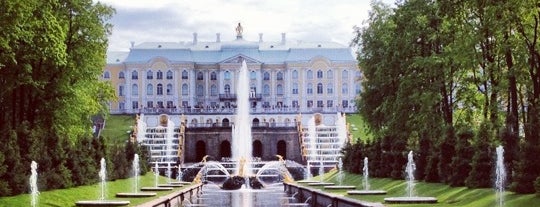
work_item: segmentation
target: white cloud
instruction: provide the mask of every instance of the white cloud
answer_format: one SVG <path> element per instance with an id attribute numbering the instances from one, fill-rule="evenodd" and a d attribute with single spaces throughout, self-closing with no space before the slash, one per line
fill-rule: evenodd
<path id="1" fill-rule="evenodd" d="M 342 44 L 347 45 L 353 37 L 353 25 L 360 25 L 367 17 L 370 6 L 369 0 L 340 0 L 336 1 L 320 0 L 302 1 L 280 0 L 265 1 L 243 0 L 222 1 L 218 0 L 156 0 L 152 1 L 144 0 L 98 0 L 115 8 L 117 12 L 110 22 L 114 25 L 112 34 L 109 39 L 109 50 L 128 50 L 131 41 L 138 43 L 144 42 L 169 41 L 173 42 L 192 41 L 192 32 L 197 32 L 200 41 L 215 41 L 215 33 L 221 33 L 221 39 L 225 41 L 234 39 L 236 23 L 241 22 L 244 28 L 244 39 L 258 41 L 258 33 L 264 33 L 264 41 L 279 41 L 282 33 L 287 33 L 287 39 L 307 41 L 335 41 Z M 383 0 L 389 4 L 394 0 Z"/>

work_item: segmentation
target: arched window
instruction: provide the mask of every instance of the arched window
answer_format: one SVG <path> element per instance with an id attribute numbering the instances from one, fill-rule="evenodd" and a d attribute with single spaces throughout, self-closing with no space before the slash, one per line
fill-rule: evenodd
<path id="1" fill-rule="evenodd" d="M 123 71 L 121 71 L 121 73 L 120 71 L 118 75 L 119 79 L 124 79 L 125 77 L 125 75 Z"/>
<path id="2" fill-rule="evenodd" d="M 199 96 L 204 96 L 204 86 L 202 85 L 197 85 L 196 95 Z"/>
<path id="3" fill-rule="evenodd" d="M 261 142 L 262 141 L 256 140 L 255 140 L 252 145 L 252 151 L 253 149 L 252 156 L 255 157 L 261 158 L 263 155 L 263 146 Z"/>
<path id="4" fill-rule="evenodd" d="M 348 76 L 348 71 L 347 70 L 343 70 L 342 73 L 342 80 L 347 80 L 349 75 Z"/>
<path id="5" fill-rule="evenodd" d="M 292 88 L 292 94 L 298 94 L 298 84 L 297 83 L 293 83 Z"/>
<path id="6" fill-rule="evenodd" d="M 293 70 L 292 74 L 292 78 L 294 79 L 298 79 L 298 71 L 297 70 Z"/>
<path id="7" fill-rule="evenodd" d="M 284 160 L 285 158 L 286 160 L 287 152 L 286 154 L 287 150 L 287 146 L 285 141 L 283 140 L 281 140 L 277 142 L 277 154 L 282 156 Z"/>
<path id="8" fill-rule="evenodd" d="M 185 69 L 182 73 L 182 79 L 187 80 L 188 78 L 188 73 Z"/>
<path id="9" fill-rule="evenodd" d="M 218 94 L 217 86 L 213 84 L 210 89 L 211 89 L 210 92 L 211 96 L 217 96 Z"/>
<path id="10" fill-rule="evenodd" d="M 270 80 L 270 73 L 266 72 L 264 72 L 263 76 L 263 80 Z"/>
<path id="11" fill-rule="evenodd" d="M 307 94 L 313 94 L 313 86 L 310 82 L 307 86 Z"/>
<path id="12" fill-rule="evenodd" d="M 329 79 L 333 79 L 333 71 L 332 70 L 328 70 L 327 73 L 327 78 Z"/>
<path id="13" fill-rule="evenodd" d="M 318 70 L 317 73 L 317 77 L 318 79 L 322 79 L 323 77 L 323 71 L 322 70 Z"/>
<path id="14" fill-rule="evenodd" d="M 185 96 L 189 95 L 189 89 L 188 85 L 184 83 L 182 86 L 182 95 Z"/>
<path id="15" fill-rule="evenodd" d="M 283 73 L 282 72 L 278 72 L 277 75 L 276 79 L 279 80 L 283 80 Z"/>
<path id="16" fill-rule="evenodd" d="M 322 83 L 318 83 L 317 86 L 317 94 L 323 94 L 323 84 Z"/>
<path id="17" fill-rule="evenodd" d="M 263 87 L 263 95 L 268 96 L 270 95 L 270 86 L 267 84 L 266 83 Z"/>
<path id="18" fill-rule="evenodd" d="M 124 86 L 123 85 L 119 85 L 118 92 L 119 96 L 124 96 Z"/>
<path id="19" fill-rule="evenodd" d="M 276 94 L 279 95 L 283 95 L 283 86 L 280 84 L 279 83 L 276 87 Z"/>
<path id="20" fill-rule="evenodd" d="M 152 95 L 153 93 L 153 88 L 152 84 L 148 84 L 146 89 L 147 91 L 147 95 Z"/>
<path id="21" fill-rule="evenodd" d="M 147 73 L 147 79 L 153 79 L 153 72 L 150 70 L 148 70 Z"/>
<path id="22" fill-rule="evenodd" d="M 168 70 L 166 75 L 168 76 L 166 78 L 169 80 L 173 79 L 173 72 L 170 70 Z"/>
<path id="23" fill-rule="evenodd" d="M 211 80 L 217 80 L 217 76 L 216 72 L 212 72 L 211 75 Z"/>
<path id="24" fill-rule="evenodd" d="M 232 154 L 231 153 L 231 145 L 229 141 L 225 140 L 226 141 L 222 141 L 220 145 L 220 154 L 221 158 L 230 158 Z"/>
<path id="25" fill-rule="evenodd" d="M 230 123 L 229 119 L 225 118 L 222 120 L 222 125 L 223 127 L 227 127 L 231 124 Z"/>
<path id="26" fill-rule="evenodd" d="M 256 80 L 256 72 L 255 71 L 251 71 L 250 74 L 250 79 L 252 80 Z"/>
<path id="27" fill-rule="evenodd" d="M 138 96 L 138 86 L 137 84 L 133 84 L 131 88 L 131 92 L 132 96 Z"/>
<path id="28" fill-rule="evenodd" d="M 197 80 L 204 80 L 204 76 L 202 72 L 198 72 L 197 75 Z"/>
<path id="29" fill-rule="evenodd" d="M 342 88 L 342 94 L 348 94 L 348 87 L 347 83 L 343 83 Z"/>
<path id="30" fill-rule="evenodd" d="M 156 77 L 157 75 L 156 79 L 163 79 L 163 72 L 159 70 L 158 69 L 157 73 Z"/>
<path id="31" fill-rule="evenodd" d="M 333 84 L 331 83 L 330 82 L 327 86 L 327 94 L 333 94 Z"/>
<path id="32" fill-rule="evenodd" d="M 110 77 L 110 72 L 109 71 L 105 71 L 103 75 L 104 80 L 105 79 L 109 79 Z"/>
<path id="33" fill-rule="evenodd" d="M 196 157 L 194 161 L 200 161 L 204 158 L 203 157 L 207 155 L 206 148 L 206 143 L 203 141 L 201 140 L 196 142 L 195 151 L 196 149 Z"/>
<path id="34" fill-rule="evenodd" d="M 132 71 L 132 80 L 134 80 L 138 79 L 138 72 L 136 71 Z"/>
<path id="35" fill-rule="evenodd" d="M 173 88 L 172 84 L 167 84 L 167 89 L 166 87 L 167 95 L 172 95 L 173 93 Z"/>
<path id="36" fill-rule="evenodd" d="M 313 72 L 310 70 L 308 70 L 306 75 L 307 77 L 307 79 L 313 79 Z"/>
<path id="37" fill-rule="evenodd" d="M 161 83 L 159 84 L 157 84 L 157 95 L 163 95 L 163 87 Z"/>
<path id="38" fill-rule="evenodd" d="M 229 71 L 225 71 L 224 75 L 224 79 L 226 80 L 230 80 L 231 79 L 231 75 Z"/>
<path id="39" fill-rule="evenodd" d="M 258 118 L 254 118 L 252 121 L 252 126 L 259 126 L 260 120 Z"/>
<path id="40" fill-rule="evenodd" d="M 230 89 L 231 91 L 230 87 L 229 83 L 228 85 L 227 83 L 224 87 L 224 90 L 225 94 L 230 94 Z"/>

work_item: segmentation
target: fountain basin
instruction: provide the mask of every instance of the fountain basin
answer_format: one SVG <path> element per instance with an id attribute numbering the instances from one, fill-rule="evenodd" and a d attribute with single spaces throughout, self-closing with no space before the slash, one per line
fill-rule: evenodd
<path id="1" fill-rule="evenodd" d="M 170 187 L 169 187 L 143 187 L 139 190 L 144 191 L 169 191 L 174 189 Z"/>
<path id="2" fill-rule="evenodd" d="M 390 203 L 399 204 L 397 203 L 403 204 L 422 203 L 437 203 L 437 198 L 433 197 L 390 197 L 388 198 L 384 198 L 385 203 Z"/>
<path id="3" fill-rule="evenodd" d="M 183 186 L 182 184 L 162 184 L 157 186 L 159 187 L 174 188 L 184 187 Z"/>
<path id="4" fill-rule="evenodd" d="M 107 200 L 89 200 L 87 201 L 78 201 L 75 203 L 77 207 L 78 206 L 90 206 L 99 207 L 118 206 L 125 206 L 130 204 L 130 201 L 125 201 Z"/>
<path id="5" fill-rule="evenodd" d="M 336 186 L 324 186 L 324 189 L 356 189 L 356 186 L 345 186 L 340 185 Z"/>
<path id="6" fill-rule="evenodd" d="M 313 186 L 328 186 L 335 185 L 335 183 L 318 182 L 317 182 L 315 183 L 309 183 L 306 185 Z"/>
<path id="7" fill-rule="evenodd" d="M 350 190 L 352 191 L 347 191 L 347 194 L 350 195 L 382 195 L 387 194 L 387 191 L 381 190 Z"/>
<path id="8" fill-rule="evenodd" d="M 116 197 L 130 197 L 134 198 L 141 197 L 152 197 L 157 195 L 156 193 L 146 192 L 138 192 L 136 193 L 118 193 L 117 192 Z"/>

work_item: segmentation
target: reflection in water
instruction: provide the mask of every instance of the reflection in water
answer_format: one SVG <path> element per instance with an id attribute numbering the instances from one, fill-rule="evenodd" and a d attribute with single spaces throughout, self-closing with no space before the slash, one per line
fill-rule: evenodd
<path id="1" fill-rule="evenodd" d="M 288 206 L 288 204 L 299 204 L 299 201 L 292 196 L 286 194 L 283 190 L 283 185 L 280 183 L 278 184 L 266 186 L 266 188 L 261 190 L 247 189 L 243 188 L 238 190 L 232 190 L 234 191 L 220 189 L 217 185 L 208 184 L 203 186 L 202 194 L 190 204 L 184 206 L 201 206 L 201 204 L 205 206 L 239 207 L 265 207 Z"/>

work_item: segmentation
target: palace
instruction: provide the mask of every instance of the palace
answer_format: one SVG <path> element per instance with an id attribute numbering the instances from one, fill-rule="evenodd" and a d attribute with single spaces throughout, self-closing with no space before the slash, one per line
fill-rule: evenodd
<path id="1" fill-rule="evenodd" d="M 318 124 L 325 127 L 333 127 L 325 137 L 336 139 L 338 134 L 336 125 L 341 113 L 351 113 L 356 110 L 355 99 L 361 88 L 361 74 L 350 48 L 334 42 L 315 42 L 287 41 L 285 32 L 281 34 L 281 41 L 265 42 L 261 33 L 257 42 L 243 39 L 241 27 L 235 40 L 229 41 L 221 41 L 220 34 L 216 34 L 215 41 L 206 42 L 198 40 L 197 33 L 193 33 L 193 40 L 189 42 L 148 42 L 137 45 L 132 44 L 129 52 L 108 52 L 107 57 L 107 64 L 103 72 L 103 80 L 108 81 L 115 87 L 118 100 L 109 104 L 111 114 L 144 114 L 144 128 L 138 127 L 142 136 L 134 136 L 151 147 L 154 162 L 175 164 L 171 161 L 170 156 L 176 157 L 173 161 L 177 163 L 197 162 L 206 154 L 221 160 L 230 157 L 231 126 L 236 112 L 237 83 L 239 68 L 244 60 L 247 64 L 249 75 L 249 88 L 243 89 L 249 91 L 250 111 L 250 120 L 252 120 L 254 157 L 270 160 L 277 154 L 299 162 L 305 162 L 310 156 L 308 150 L 323 149 L 325 146 L 306 145 L 302 137 L 314 137 L 307 133 L 308 124 L 317 116 Z M 169 132 L 167 123 L 175 123 L 174 132 Z M 332 146 L 332 150 L 339 153 L 340 147 Z M 174 136 L 174 141 L 165 141 L 168 136 Z M 334 164 L 337 158 L 332 154 Z M 160 160 L 160 156 L 169 158 Z"/>

